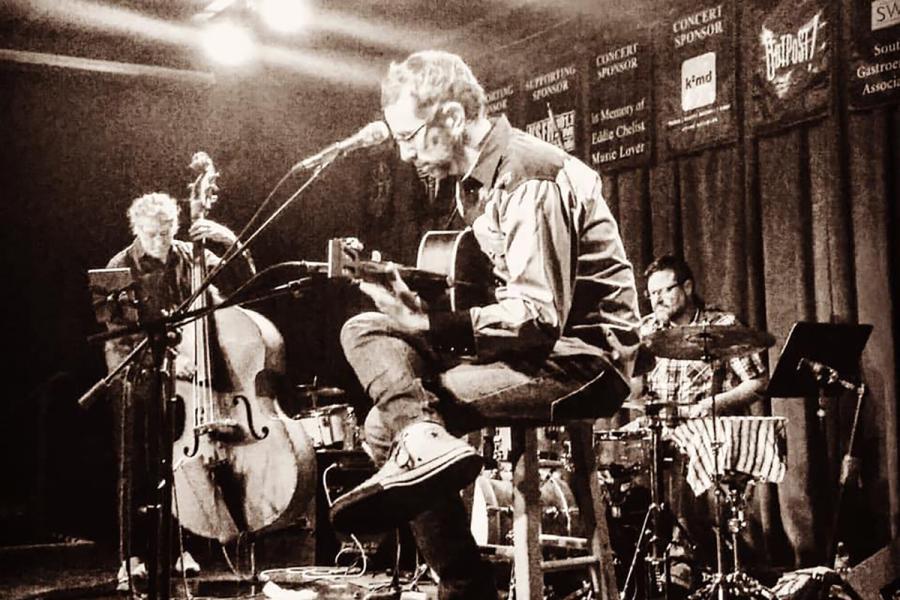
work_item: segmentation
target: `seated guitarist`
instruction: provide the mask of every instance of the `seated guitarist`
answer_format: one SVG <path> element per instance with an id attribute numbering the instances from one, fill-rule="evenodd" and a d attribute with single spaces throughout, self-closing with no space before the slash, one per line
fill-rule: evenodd
<path id="1" fill-rule="evenodd" d="M 600 177 L 590 167 L 555 147 L 512 127 L 505 116 L 489 120 L 485 114 L 485 92 L 461 58 L 441 51 L 423 51 L 391 66 L 381 86 L 384 117 L 403 159 L 434 178 L 457 177 L 456 201 L 501 282 L 493 303 L 454 313 L 430 313 L 397 274 L 387 285 L 360 284 L 381 312 L 360 314 L 345 323 L 340 339 L 349 362 L 373 402 L 363 432 L 380 471 L 336 501 L 331 512 L 336 528 L 347 531 L 386 530 L 408 520 L 421 553 L 440 579 L 440 598 L 496 598 L 494 580 L 479 556 L 458 491 L 476 479 L 483 463 L 475 449 L 446 431 L 454 428 L 452 406 L 474 401 L 504 403 L 518 400 L 548 403 L 590 386 L 612 370 L 620 378 L 630 376 L 626 349 L 637 345 L 639 318 L 634 276 L 613 217 L 602 196 Z M 602 414 L 616 411 L 626 393 L 615 397 L 589 396 Z M 475 355 L 464 363 L 452 356 Z"/>

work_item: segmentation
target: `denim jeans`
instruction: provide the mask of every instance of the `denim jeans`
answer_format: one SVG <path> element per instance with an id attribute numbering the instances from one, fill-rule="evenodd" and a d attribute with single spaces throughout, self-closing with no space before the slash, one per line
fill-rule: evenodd
<path id="1" fill-rule="evenodd" d="M 380 313 L 363 313 L 348 320 L 341 331 L 341 342 L 349 363 L 374 404 L 365 421 L 363 432 L 376 464 L 380 467 L 386 460 L 395 436 L 408 424 L 424 421 L 438 422 L 452 431 L 461 431 L 452 418 L 455 406 L 472 402 L 511 406 L 521 403 L 545 403 L 566 396 L 587 384 L 608 364 L 597 356 L 574 356 L 552 357 L 537 364 L 494 362 L 482 364 L 462 363 L 440 356 L 430 348 L 424 336 L 410 336 L 394 329 L 391 319 Z M 432 508 L 418 516 L 410 525 L 420 551 L 429 565 L 440 577 L 440 598 L 495 598 L 496 593 L 490 571 L 481 560 L 471 532 L 465 508 L 458 494 L 436 500 Z M 434 393 L 437 386 L 442 393 Z"/>

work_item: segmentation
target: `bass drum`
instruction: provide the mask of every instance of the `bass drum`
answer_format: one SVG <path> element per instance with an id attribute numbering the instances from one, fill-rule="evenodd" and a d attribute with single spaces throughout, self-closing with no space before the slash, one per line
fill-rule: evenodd
<path id="1" fill-rule="evenodd" d="M 492 478 L 482 474 L 476 479 L 473 496 L 471 531 L 476 542 L 480 545 L 512 545 L 512 484 L 510 480 Z M 541 521 L 541 535 L 583 536 L 583 527 L 577 506 L 569 484 L 556 473 L 552 473 L 544 477 L 540 487 L 542 516 Z"/>

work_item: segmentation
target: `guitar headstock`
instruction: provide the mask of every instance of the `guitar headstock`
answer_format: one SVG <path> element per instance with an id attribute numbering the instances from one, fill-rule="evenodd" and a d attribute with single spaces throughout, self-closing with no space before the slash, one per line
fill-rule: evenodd
<path id="1" fill-rule="evenodd" d="M 206 152 L 198 151 L 193 156 L 189 168 L 198 175 L 188 186 L 190 193 L 189 201 L 192 222 L 205 217 L 217 200 L 218 185 L 217 180 L 219 174 L 214 167 L 212 160 Z"/>

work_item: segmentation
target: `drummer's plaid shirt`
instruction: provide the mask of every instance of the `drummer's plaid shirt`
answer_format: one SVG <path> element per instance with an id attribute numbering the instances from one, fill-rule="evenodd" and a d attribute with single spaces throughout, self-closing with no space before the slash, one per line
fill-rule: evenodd
<path id="1" fill-rule="evenodd" d="M 711 395 L 713 370 L 711 365 L 698 361 L 661 358 L 657 358 L 654 368 L 647 375 L 647 391 L 655 393 L 660 400 L 676 402 L 682 404 L 691 404 Z M 760 353 L 748 355 L 728 360 L 721 391 L 730 390 L 744 381 L 762 376 L 766 371 Z M 734 325 L 739 323 L 734 314 L 711 308 L 698 310 L 690 325 Z M 665 328 L 652 314 L 643 320 L 641 328 L 642 337 Z"/>

